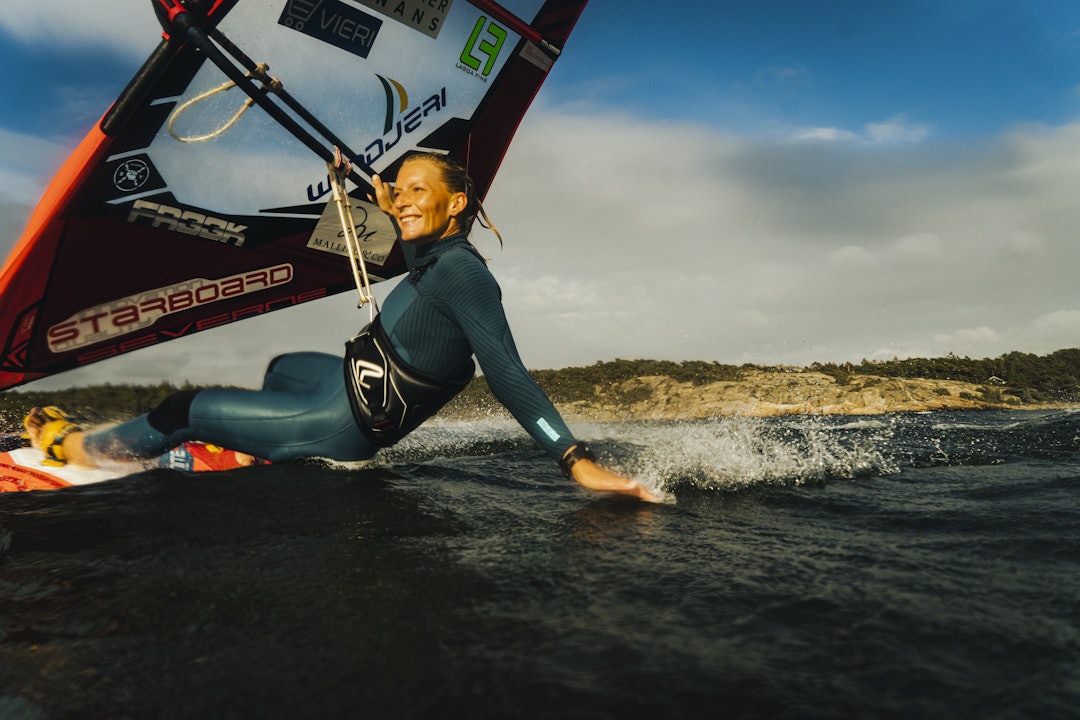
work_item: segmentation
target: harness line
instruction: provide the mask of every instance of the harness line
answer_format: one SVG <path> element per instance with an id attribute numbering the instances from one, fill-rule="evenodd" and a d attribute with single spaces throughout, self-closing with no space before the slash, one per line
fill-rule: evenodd
<path id="1" fill-rule="evenodd" d="M 351 168 L 339 149 L 335 147 L 335 162 L 327 162 L 333 194 L 333 201 L 337 206 L 339 218 L 342 226 L 342 231 L 359 297 L 357 307 L 362 308 L 365 304 L 369 305 L 370 318 L 372 322 L 378 312 L 377 302 L 371 290 L 371 286 L 352 215 L 349 197 L 345 190 L 345 180 Z"/>

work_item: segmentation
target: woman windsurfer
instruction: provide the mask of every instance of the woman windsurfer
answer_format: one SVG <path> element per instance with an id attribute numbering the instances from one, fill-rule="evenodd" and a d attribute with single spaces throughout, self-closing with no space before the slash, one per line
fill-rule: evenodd
<path id="1" fill-rule="evenodd" d="M 176 392 L 147 414 L 105 430 L 84 432 L 60 413 L 34 409 L 25 423 L 33 444 L 55 461 L 93 466 L 102 458 L 154 458 L 190 439 L 213 443 L 275 462 L 317 456 L 343 461 L 366 460 L 422 423 L 469 382 L 475 355 L 493 392 L 548 455 L 559 462 L 565 473 L 587 489 L 624 493 L 654 502 L 657 498 L 644 485 L 601 468 L 585 444 L 576 440 L 545 393 L 530 376 L 519 357 L 502 306 L 499 286 L 467 238 L 480 204 L 464 168 L 450 158 L 432 153 L 410 156 L 401 166 L 393 189 L 376 175 L 373 179 L 377 203 L 397 224 L 410 273 L 388 295 L 375 322 L 349 343 L 344 374 L 341 356 L 308 352 L 281 355 L 269 364 L 261 390 L 212 389 Z"/>

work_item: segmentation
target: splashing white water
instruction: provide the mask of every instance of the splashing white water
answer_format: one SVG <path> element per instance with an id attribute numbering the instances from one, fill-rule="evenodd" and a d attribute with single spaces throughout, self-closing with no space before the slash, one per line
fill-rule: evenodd
<path id="1" fill-rule="evenodd" d="M 612 440 L 632 445 L 629 457 L 619 459 L 620 469 L 652 487 L 668 490 L 687 485 L 699 489 L 732 490 L 763 483 L 802 484 L 821 482 L 831 478 L 850 478 L 897 472 L 897 466 L 885 453 L 892 430 L 888 423 L 877 423 L 847 427 L 832 425 L 820 418 L 808 417 L 780 421 L 750 418 L 728 418 L 676 423 L 638 424 L 632 423 L 594 427 L 594 438 L 603 434 Z"/>
<path id="2" fill-rule="evenodd" d="M 641 482 L 664 502 L 673 502 L 677 489 L 734 490 L 758 484 L 813 484 L 832 479 L 886 475 L 899 470 L 887 451 L 895 429 L 893 422 L 879 420 L 842 423 L 822 417 L 777 418 L 725 418 L 680 422 L 575 423 L 575 433 L 590 442 L 605 467 Z M 539 451 L 531 440 L 513 420 L 494 419 L 475 421 L 438 421 L 414 433 L 377 456 L 373 463 L 428 462 L 437 458 L 481 456 L 504 452 Z"/>

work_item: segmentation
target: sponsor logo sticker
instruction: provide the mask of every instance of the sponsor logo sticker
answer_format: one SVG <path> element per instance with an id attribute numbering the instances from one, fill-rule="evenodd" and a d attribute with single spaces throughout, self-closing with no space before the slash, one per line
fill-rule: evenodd
<path id="1" fill-rule="evenodd" d="M 292 264 L 285 263 L 218 279 L 194 278 L 172 285 L 150 290 L 85 309 L 65 320 L 50 327 L 47 332 L 48 347 L 52 353 L 62 353 L 147 328 L 166 316 L 290 283 L 294 277 Z"/>
<path id="2" fill-rule="evenodd" d="M 397 236 L 392 220 L 376 205 L 350 197 L 352 208 L 352 216 L 362 255 L 365 261 L 380 266 L 384 265 L 394 246 Z M 346 244 L 336 202 L 331 201 L 326 207 L 314 231 L 307 244 L 308 248 L 347 257 L 349 253 Z"/>
<path id="3" fill-rule="evenodd" d="M 485 16 L 480 16 L 477 20 L 467 42 L 460 55 L 457 68 L 486 82 L 489 77 L 507 38 L 507 30 L 490 20 Z"/>
<path id="4" fill-rule="evenodd" d="M 363 154 L 366 163 L 371 167 L 385 154 L 398 145 L 402 138 L 417 131 L 431 115 L 440 114 L 447 106 L 447 90 L 445 86 L 418 104 L 409 107 L 410 99 L 405 88 L 399 82 L 387 77 L 376 75 L 385 90 L 387 110 L 382 137 L 373 140 L 364 147 Z"/>
<path id="5" fill-rule="evenodd" d="M 211 216 L 192 210 L 187 210 L 144 200 L 136 200 L 126 220 L 131 223 L 150 225 L 149 226 L 238 246 L 242 246 L 246 238 L 245 233 L 247 226 Z"/>
<path id="6" fill-rule="evenodd" d="M 106 202 L 115 203 L 135 197 L 150 195 L 162 190 L 167 186 L 147 154 L 140 152 L 117 155 L 109 158 L 100 170 L 103 174 L 95 184 Z"/>
<path id="7" fill-rule="evenodd" d="M 129 193 L 139 190 L 149 181 L 151 173 L 150 167 L 146 161 L 138 157 L 128 159 L 119 164 L 113 174 L 113 182 L 115 187 L 122 192 Z"/>
<path id="8" fill-rule="evenodd" d="M 378 13 L 432 38 L 437 38 L 443 26 L 454 0 L 354 0 L 360 4 Z"/>
<path id="9" fill-rule="evenodd" d="M 528 61 L 546 73 L 550 71 L 554 62 L 553 58 L 533 43 L 526 42 L 519 56 Z"/>
<path id="10" fill-rule="evenodd" d="M 363 58 L 367 57 L 384 22 L 338 0 L 288 0 L 277 23 Z"/>

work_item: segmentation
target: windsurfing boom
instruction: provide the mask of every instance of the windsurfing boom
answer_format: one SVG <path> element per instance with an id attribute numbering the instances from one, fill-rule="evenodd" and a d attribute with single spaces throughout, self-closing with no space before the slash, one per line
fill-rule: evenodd
<path id="1" fill-rule="evenodd" d="M 150 0 L 164 30 L 163 40 L 55 176 L 0 274 L 0 390 L 169 340 L 355 288 L 337 207 L 328 202 L 333 189 L 326 162 L 347 159 L 352 222 L 367 276 L 376 283 L 404 270 L 392 227 L 376 207 L 365 202 L 372 172 L 392 177 L 408 152 L 422 150 L 449 153 L 467 166 L 481 197 L 487 192 L 520 121 L 564 45 L 587 0 L 519 0 L 503 5 L 479 0 Z M 213 93 L 226 81 L 236 88 Z M 238 113 L 246 103 L 258 108 Z"/>

